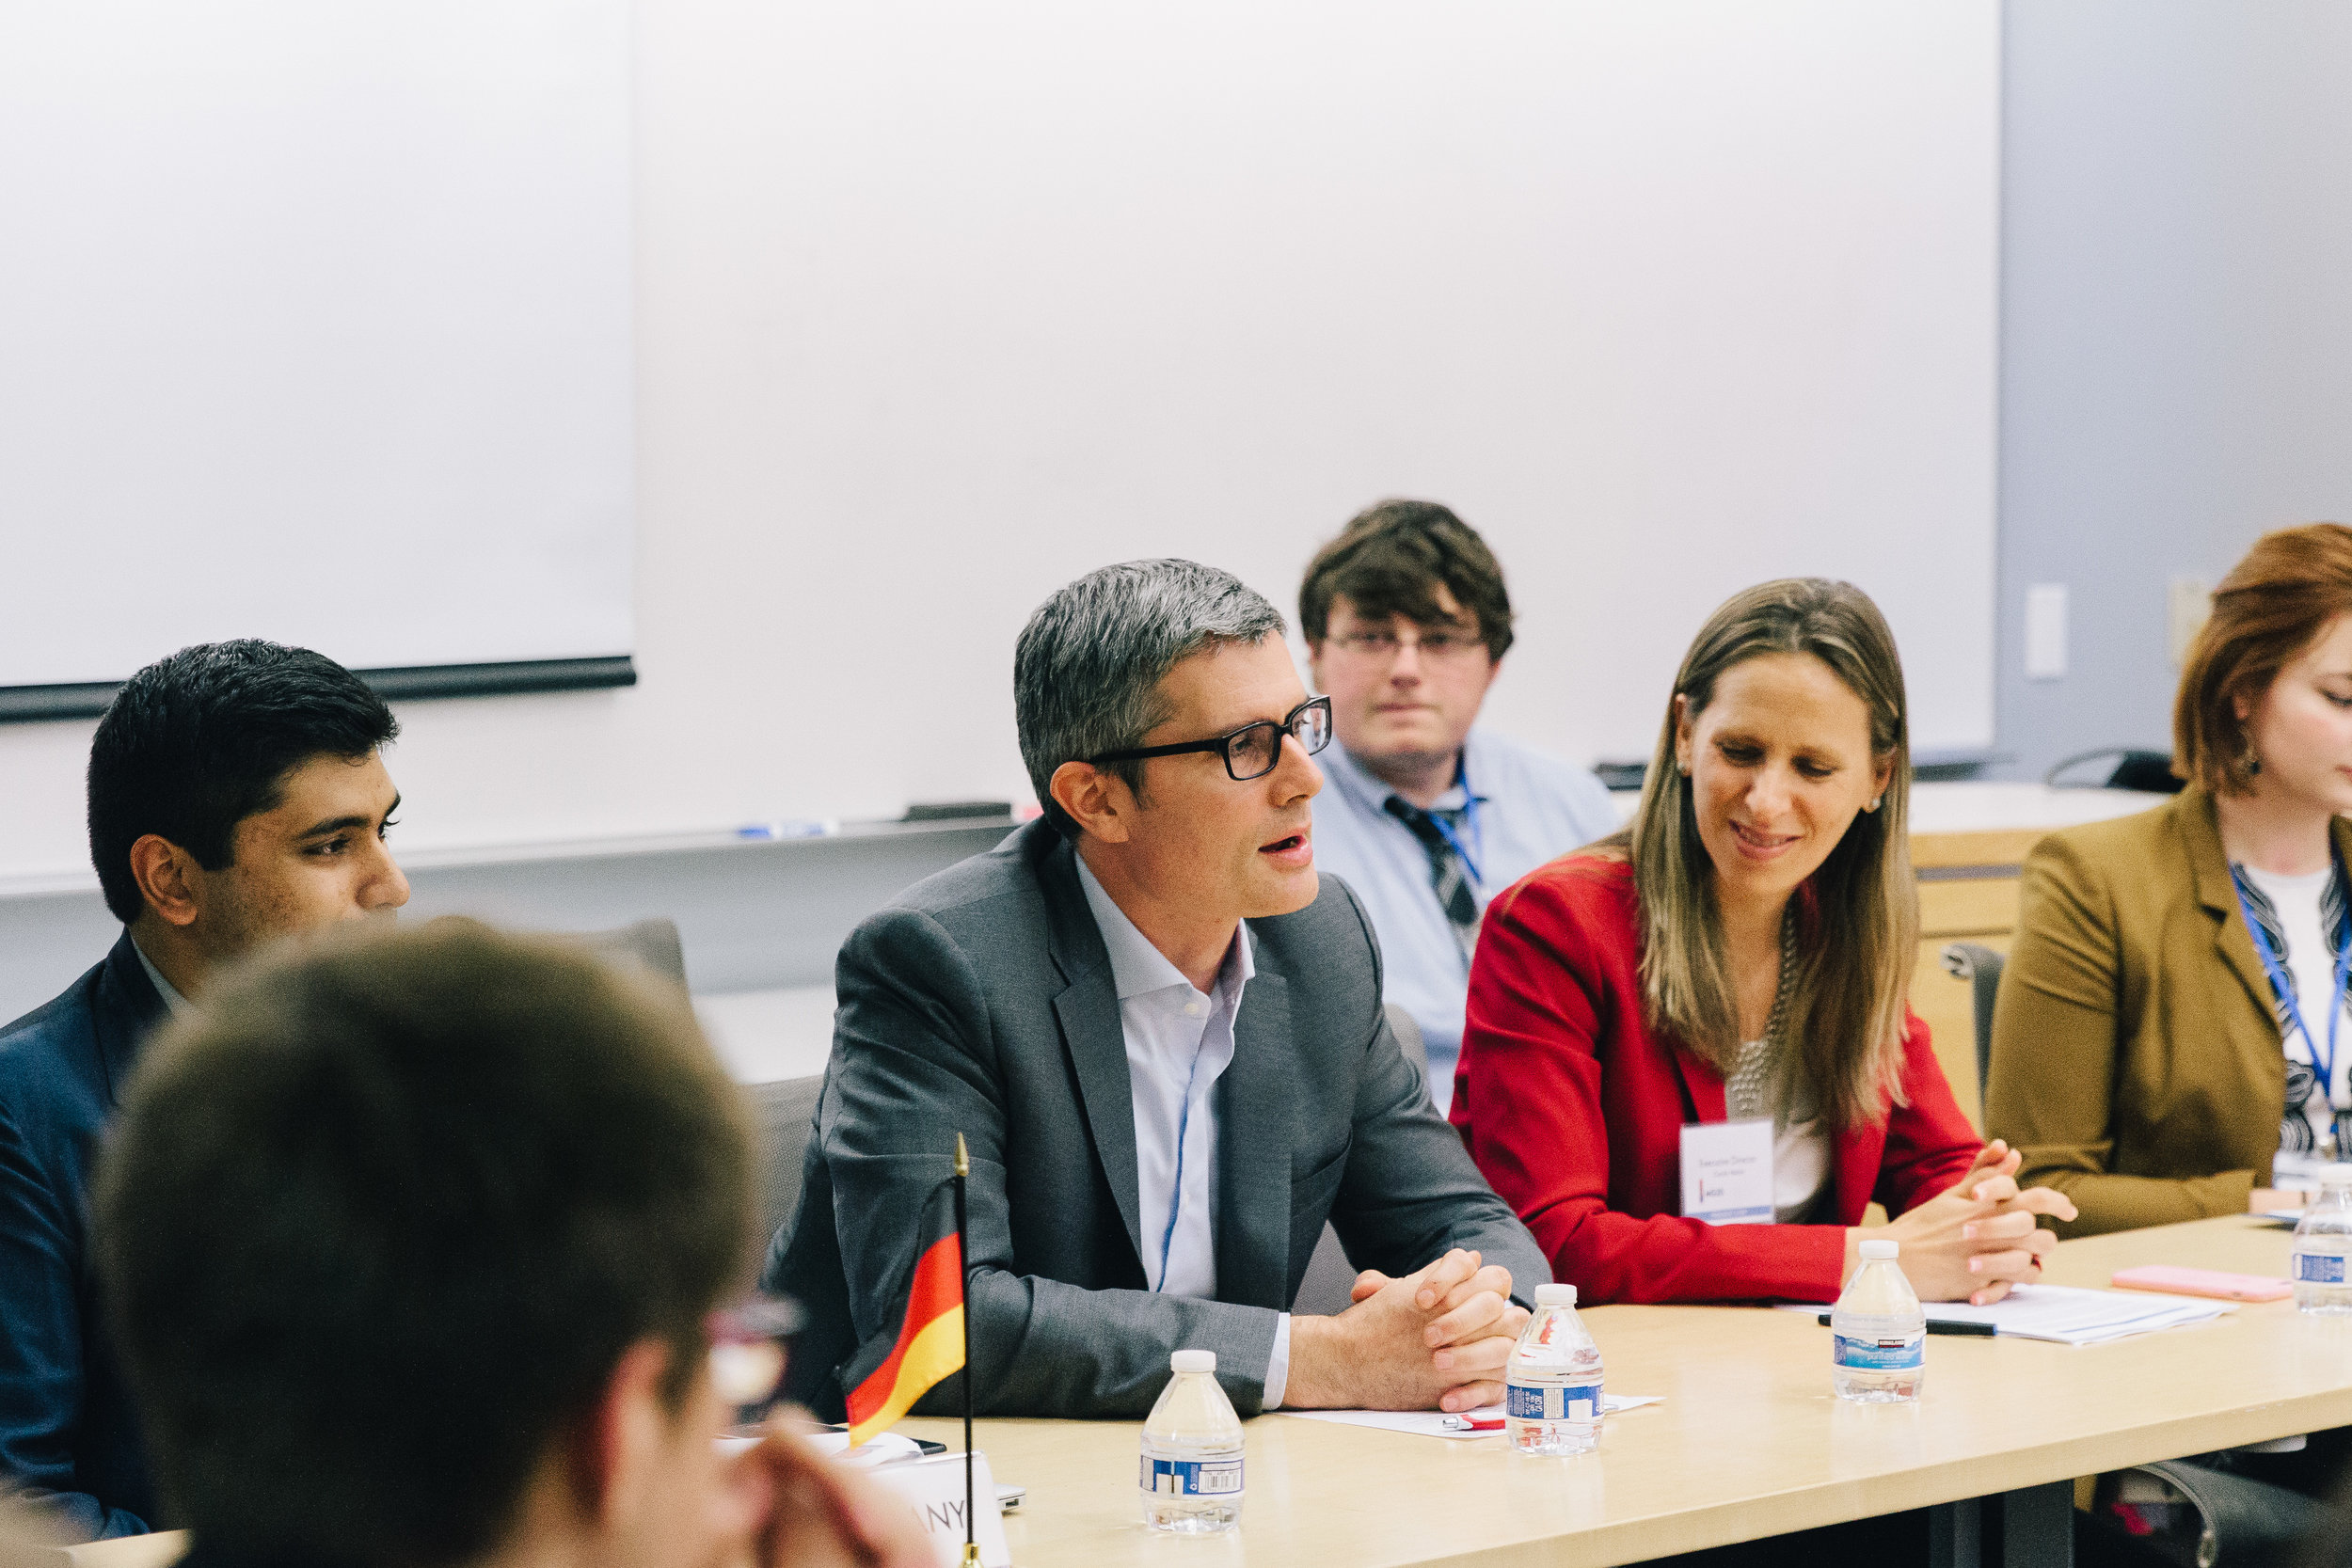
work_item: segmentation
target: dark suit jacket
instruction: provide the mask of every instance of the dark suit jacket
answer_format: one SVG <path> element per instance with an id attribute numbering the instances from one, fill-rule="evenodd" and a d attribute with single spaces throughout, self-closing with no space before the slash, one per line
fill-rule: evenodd
<path id="1" fill-rule="evenodd" d="M 829 1414 L 891 1351 L 925 1198 L 950 1171 L 957 1132 L 970 1143 L 968 1300 L 976 1410 L 993 1415 L 1137 1417 L 1148 1412 L 1178 1347 L 1216 1351 L 1220 1380 L 1243 1415 L 1258 1412 L 1279 1316 L 1293 1299 L 1327 1216 L 1357 1266 L 1407 1274 L 1458 1244 L 1509 1268 L 1522 1302 L 1550 1275 L 1530 1235 L 1478 1174 L 1385 1022 L 1378 948 L 1361 906 L 1342 881 L 1327 877 L 1316 903 L 1292 915 L 1250 922 L 1257 965 L 1237 1015 L 1235 1056 L 1216 1085 L 1221 1171 L 1215 1228 L 1219 1300 L 1199 1300 L 1148 1291 L 1141 1259 L 1134 1108 L 1122 1027 L 1107 952 L 1076 878 L 1073 850 L 1041 820 L 1016 832 L 997 848 L 921 882 L 857 928 L 838 957 L 835 1038 L 806 1154 L 802 1202 L 772 1244 L 764 1283 L 802 1301 L 811 1319 L 794 1350 L 790 1392 Z M 917 1409 L 951 1410 L 961 1396 L 952 1377 Z"/>
<path id="2" fill-rule="evenodd" d="M 88 1249 L 87 1198 L 95 1155 L 141 1044 L 167 1011 L 126 931 L 106 958 L 49 1004 L 0 1030 L 0 1478 L 47 1494 L 63 1528 L 85 1539 L 146 1532 L 153 1513 L 149 1472 L 128 1397 L 107 1347 Z"/>

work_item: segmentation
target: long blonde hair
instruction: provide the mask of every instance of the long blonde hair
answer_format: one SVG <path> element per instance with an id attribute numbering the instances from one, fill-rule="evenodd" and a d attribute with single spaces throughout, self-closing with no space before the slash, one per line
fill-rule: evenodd
<path id="1" fill-rule="evenodd" d="M 1860 814 L 1791 904 L 1799 923 L 1786 1019 L 1793 1058 L 1832 1126 L 1843 1130 L 1876 1122 L 1888 1100 L 1903 1102 L 1900 1080 L 1908 981 L 1919 941 L 1916 894 L 1908 851 L 1907 807 L 1911 771 L 1904 682 L 1895 641 L 1876 604 L 1851 583 L 1790 578 L 1750 588 L 1720 606 L 1695 638 L 1677 676 L 1675 689 L 1692 721 L 1710 703 L 1722 674 L 1742 661 L 1768 654 L 1809 654 L 1828 667 L 1867 708 L 1873 761 L 1893 763 L 1879 810 Z M 1645 1020 L 1653 1030 L 1672 1036 L 1727 1076 L 1741 1042 L 1711 859 L 1698 832 L 1690 783 L 1677 766 L 1677 711 L 1671 702 L 1625 844 L 1638 894 L 1642 940 L 1640 965 Z"/>

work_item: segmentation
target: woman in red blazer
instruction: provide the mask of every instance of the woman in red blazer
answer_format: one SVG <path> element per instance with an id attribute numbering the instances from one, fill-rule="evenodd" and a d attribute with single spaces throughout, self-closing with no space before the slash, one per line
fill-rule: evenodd
<path id="1" fill-rule="evenodd" d="M 1923 1298 L 1989 1302 L 2035 1274 L 2055 1238 L 2035 1216 L 2074 1214 L 2058 1193 L 2016 1188 L 2017 1156 L 1999 1144 L 1979 1147 L 1904 995 L 1919 937 L 1905 825 L 1909 771 L 1902 677 L 1890 631 L 1868 597 L 1848 584 L 1792 578 L 1749 590 L 1719 609 L 1688 654 L 1629 832 L 1537 869 L 1491 903 L 1477 943 L 1451 1117 L 1485 1175 L 1529 1226 L 1562 1278 L 1597 1302 L 1835 1297 L 1857 1261 L 1858 1225 L 1873 1198 L 1897 1217 L 1879 1235 L 1902 1243 L 1901 1265 Z M 1683 1127 L 1724 1120 L 1771 1117 L 1772 1223 L 1717 1225 L 1680 1215 Z"/>

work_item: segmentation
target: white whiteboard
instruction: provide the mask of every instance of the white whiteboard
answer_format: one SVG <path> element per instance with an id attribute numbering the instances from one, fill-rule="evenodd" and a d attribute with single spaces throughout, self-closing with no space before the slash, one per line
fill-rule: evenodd
<path id="1" fill-rule="evenodd" d="M 0 686 L 115 680 L 183 643 L 248 634 L 308 644 L 360 668 L 604 656 L 629 651 L 633 404 L 628 8 L 625 0 L 406 0 L 389 7 L 280 0 L 78 0 L 0 11 L 0 188 L 8 194 L 0 257 L 0 507 L 5 507 L 10 607 L 0 620 Z"/>

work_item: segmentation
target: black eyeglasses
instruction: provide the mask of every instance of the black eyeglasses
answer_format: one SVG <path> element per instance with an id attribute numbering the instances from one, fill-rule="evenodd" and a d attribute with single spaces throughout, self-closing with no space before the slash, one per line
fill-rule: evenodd
<path id="1" fill-rule="evenodd" d="M 1092 765 L 1198 752 L 1220 752 L 1230 778 L 1244 783 L 1271 772 L 1279 762 L 1282 736 L 1286 734 L 1310 756 L 1327 746 L 1332 731 L 1330 698 L 1311 698 L 1293 709 L 1282 721 L 1259 721 L 1217 737 L 1189 742 L 1119 751 L 1086 759 Z"/>

